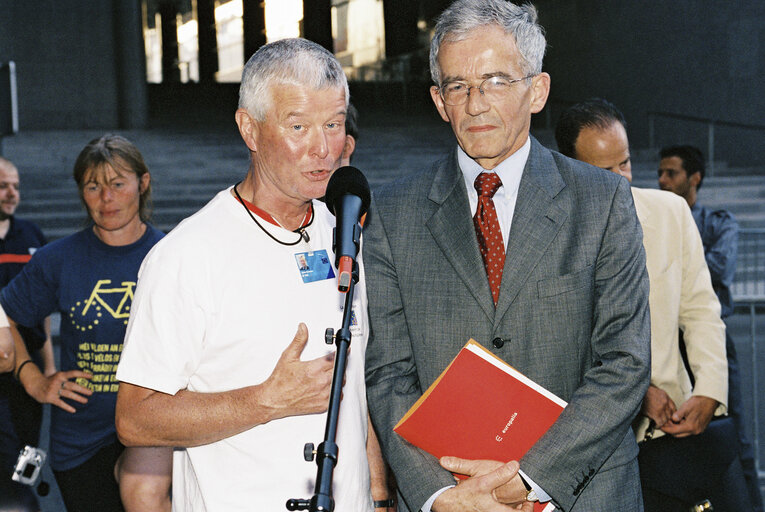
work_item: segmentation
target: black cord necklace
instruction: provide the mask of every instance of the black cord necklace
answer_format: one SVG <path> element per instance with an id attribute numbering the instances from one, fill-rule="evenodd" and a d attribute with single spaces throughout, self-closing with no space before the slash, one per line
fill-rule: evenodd
<path id="1" fill-rule="evenodd" d="M 264 226 L 259 223 L 246 204 L 238 192 L 237 187 L 241 182 L 240 180 L 233 188 L 235 194 L 249 216 L 262 231 L 272 239 L 278 243 L 285 246 L 294 246 L 302 242 L 302 241 L 309 242 L 310 238 L 306 230 L 312 223 L 314 219 L 314 215 L 312 203 L 310 205 L 310 219 L 307 224 L 293 231 L 295 233 L 299 235 L 298 239 L 293 242 L 283 242 L 270 233 Z"/>

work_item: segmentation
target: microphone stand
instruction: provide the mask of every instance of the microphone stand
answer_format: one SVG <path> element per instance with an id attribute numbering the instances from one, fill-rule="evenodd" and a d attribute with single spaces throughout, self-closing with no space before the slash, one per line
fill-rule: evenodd
<path id="1" fill-rule="evenodd" d="M 347 361 L 347 356 L 351 340 L 350 325 L 354 290 L 359 278 L 358 262 L 353 261 L 352 279 L 345 297 L 341 329 L 335 334 L 333 328 L 328 328 L 325 332 L 325 342 L 330 345 L 334 342 L 337 346 L 326 424 L 324 441 L 319 445 L 318 450 L 314 450 L 314 443 L 307 443 L 304 448 L 304 460 L 311 462 L 316 455 L 317 473 L 314 494 L 310 500 L 302 499 L 289 499 L 286 504 L 287 510 L 309 510 L 313 512 L 331 512 L 334 508 L 334 500 L 332 496 L 332 481 L 333 471 L 338 459 L 338 446 L 335 441 L 339 417 L 339 410 L 342 390 Z"/>

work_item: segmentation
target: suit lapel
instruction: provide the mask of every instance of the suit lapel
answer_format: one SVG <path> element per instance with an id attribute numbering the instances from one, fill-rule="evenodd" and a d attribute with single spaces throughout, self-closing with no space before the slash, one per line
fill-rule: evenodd
<path id="1" fill-rule="evenodd" d="M 568 213 L 556 204 L 556 196 L 565 186 L 551 153 L 543 147 L 532 137 L 530 155 L 522 175 L 507 248 L 505 264 L 495 318 L 495 327 L 497 326 L 554 238 L 568 217 Z"/>
<path id="2" fill-rule="evenodd" d="M 457 275 L 465 284 L 490 321 L 494 320 L 495 310 L 483 264 L 478 247 L 463 178 L 457 162 L 456 149 L 437 171 L 428 198 L 436 204 L 436 211 L 425 223 L 445 257 L 453 267 Z"/>

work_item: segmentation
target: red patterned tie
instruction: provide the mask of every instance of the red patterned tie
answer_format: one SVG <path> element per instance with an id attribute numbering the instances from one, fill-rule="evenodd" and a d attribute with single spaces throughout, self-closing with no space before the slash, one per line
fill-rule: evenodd
<path id="1" fill-rule="evenodd" d="M 474 183 L 475 188 L 478 193 L 478 206 L 473 219 L 479 246 L 487 274 L 491 291 L 495 305 L 497 304 L 505 259 L 505 252 L 504 243 L 494 203 L 492 198 L 502 183 L 497 173 L 480 173 Z"/>

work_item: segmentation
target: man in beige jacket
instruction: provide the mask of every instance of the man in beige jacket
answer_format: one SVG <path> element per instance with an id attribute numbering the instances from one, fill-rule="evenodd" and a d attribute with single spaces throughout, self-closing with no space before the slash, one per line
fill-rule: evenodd
<path id="1" fill-rule="evenodd" d="M 702 434 L 713 417 L 726 414 L 728 389 L 727 364 L 725 349 L 725 326 L 720 317 L 720 305 L 712 288 L 710 275 L 704 257 L 702 242 L 686 204 L 660 190 L 632 188 L 636 211 L 643 230 L 643 241 L 650 284 L 649 302 L 651 314 L 651 384 L 645 396 L 641 412 L 633 424 L 638 442 L 668 434 L 680 438 Z M 623 115 L 612 105 L 604 100 L 594 99 L 572 106 L 563 113 L 555 131 L 560 151 L 566 155 L 619 174 L 632 181 L 629 147 Z M 652 491 L 643 485 L 646 511 L 655 510 L 651 505 Z M 687 353 L 687 368 L 681 354 L 679 336 L 681 330 Z"/>

